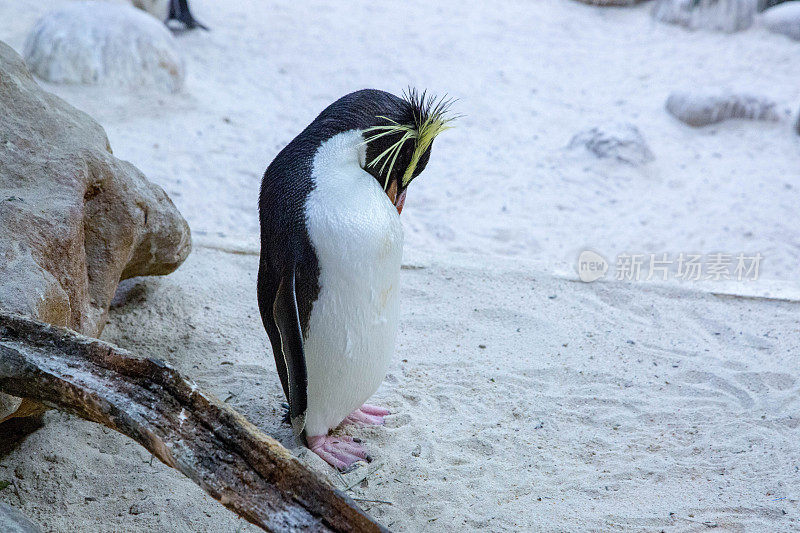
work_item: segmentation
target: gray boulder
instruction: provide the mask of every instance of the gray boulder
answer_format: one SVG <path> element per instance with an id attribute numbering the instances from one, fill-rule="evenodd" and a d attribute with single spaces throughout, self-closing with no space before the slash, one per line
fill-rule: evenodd
<path id="1" fill-rule="evenodd" d="M 183 86 L 185 75 L 183 62 L 174 37 L 162 23 L 140 10 L 128 5 L 105 2 L 76 2 L 46 15 L 35 24 L 24 45 L 24 59 L 33 73 L 46 81 L 62 84 L 106 85 L 128 87 L 151 86 L 170 92 L 178 92 Z"/>
<path id="2" fill-rule="evenodd" d="M 745 94 L 713 94 L 682 92 L 676 92 L 669 95 L 665 106 L 668 112 L 682 122 L 693 127 L 700 127 L 732 119 L 738 119 L 768 121 L 775 121 L 780 120 L 780 116 L 776 109 L 776 103 L 764 97 Z"/>
<path id="3" fill-rule="evenodd" d="M 584 149 L 596 157 L 602 159 L 612 159 L 629 165 L 638 166 L 654 160 L 654 155 L 637 127 L 629 123 L 611 122 L 600 126 L 591 128 L 580 132 L 573 137 L 566 148 L 573 150 Z"/>
<path id="4" fill-rule="evenodd" d="M 113 156 L 104 130 L 92 118 L 39 87 L 27 70 L 22 60 L 10 47 L 0 41 L 0 161 L 0 310 L 28 316 L 97 337 L 104 327 L 109 306 L 120 280 L 136 276 L 167 274 L 175 270 L 187 256 L 191 248 L 190 228 L 164 191 L 150 182 L 132 165 Z M 0 396 L 0 422 L 21 407 L 18 400 Z"/>
<path id="5" fill-rule="evenodd" d="M 753 24 L 758 6 L 758 0 L 657 0 L 652 11 L 653 18 L 661 22 L 683 26 L 689 29 L 704 29 L 731 33 L 747 29 Z"/>

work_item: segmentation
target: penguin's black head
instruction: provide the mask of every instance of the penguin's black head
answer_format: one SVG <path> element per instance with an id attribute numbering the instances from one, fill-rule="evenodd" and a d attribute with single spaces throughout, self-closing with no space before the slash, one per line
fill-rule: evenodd
<path id="1" fill-rule="evenodd" d="M 425 92 L 420 93 L 410 88 L 402 98 L 394 98 L 381 114 L 375 116 L 375 124 L 365 129 L 363 134 L 366 145 L 366 161 L 365 170 L 376 178 L 400 214 L 402 210 L 408 185 L 424 170 L 429 160 L 433 141 L 438 134 L 450 128 L 449 122 L 456 118 L 448 113 L 452 100 L 444 98 L 438 99 L 430 96 Z"/>

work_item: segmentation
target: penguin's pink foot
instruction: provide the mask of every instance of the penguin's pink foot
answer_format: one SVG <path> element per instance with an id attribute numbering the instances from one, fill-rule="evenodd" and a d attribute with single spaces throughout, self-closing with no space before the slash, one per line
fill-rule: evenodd
<path id="1" fill-rule="evenodd" d="M 383 408 L 367 404 L 363 404 L 361 408 L 357 409 L 345 418 L 344 423 L 349 424 L 380 425 L 384 424 L 384 417 L 390 414 L 390 412 Z"/>
<path id="2" fill-rule="evenodd" d="M 343 471 L 349 468 L 356 462 L 362 460 L 371 461 L 371 457 L 367 453 L 363 446 L 360 445 L 360 440 L 345 435 L 341 436 L 320 435 L 307 437 L 308 447 L 315 453 L 328 463 L 339 470 Z"/>

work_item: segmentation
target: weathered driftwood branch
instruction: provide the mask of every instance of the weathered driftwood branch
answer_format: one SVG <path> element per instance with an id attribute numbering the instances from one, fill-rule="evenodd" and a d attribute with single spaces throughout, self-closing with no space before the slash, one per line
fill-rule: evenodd
<path id="1" fill-rule="evenodd" d="M 16 315 L 0 314 L 0 391 L 37 400 L 47 405 L 104 425 L 136 440 L 167 465 L 180 471 L 231 510 L 267 531 L 308 530 L 333 531 L 385 531 L 345 495 L 331 487 L 302 465 L 278 442 L 259 430 L 238 413 L 210 394 L 204 392 L 170 366 L 160 361 L 138 357 L 111 344 Z"/>

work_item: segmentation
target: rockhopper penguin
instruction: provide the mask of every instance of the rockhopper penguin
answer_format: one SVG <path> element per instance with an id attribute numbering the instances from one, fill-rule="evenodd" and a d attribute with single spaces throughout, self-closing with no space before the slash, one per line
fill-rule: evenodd
<path id="1" fill-rule="evenodd" d="M 426 168 L 434 138 L 449 127 L 449 100 L 431 98 L 411 90 L 402 99 L 387 92 L 367 89 L 348 94 L 330 105 L 277 155 L 264 174 L 260 195 L 261 250 L 258 280 L 258 302 L 263 323 L 270 339 L 279 377 L 289 404 L 289 418 L 296 434 L 304 436 L 310 449 L 336 468 L 343 469 L 368 456 L 357 440 L 347 436 L 331 436 L 327 433 L 344 421 L 380 425 L 389 411 L 363 403 L 377 390 L 385 375 L 393 351 L 399 318 L 398 285 L 404 235 L 400 219 L 408 184 Z"/>

